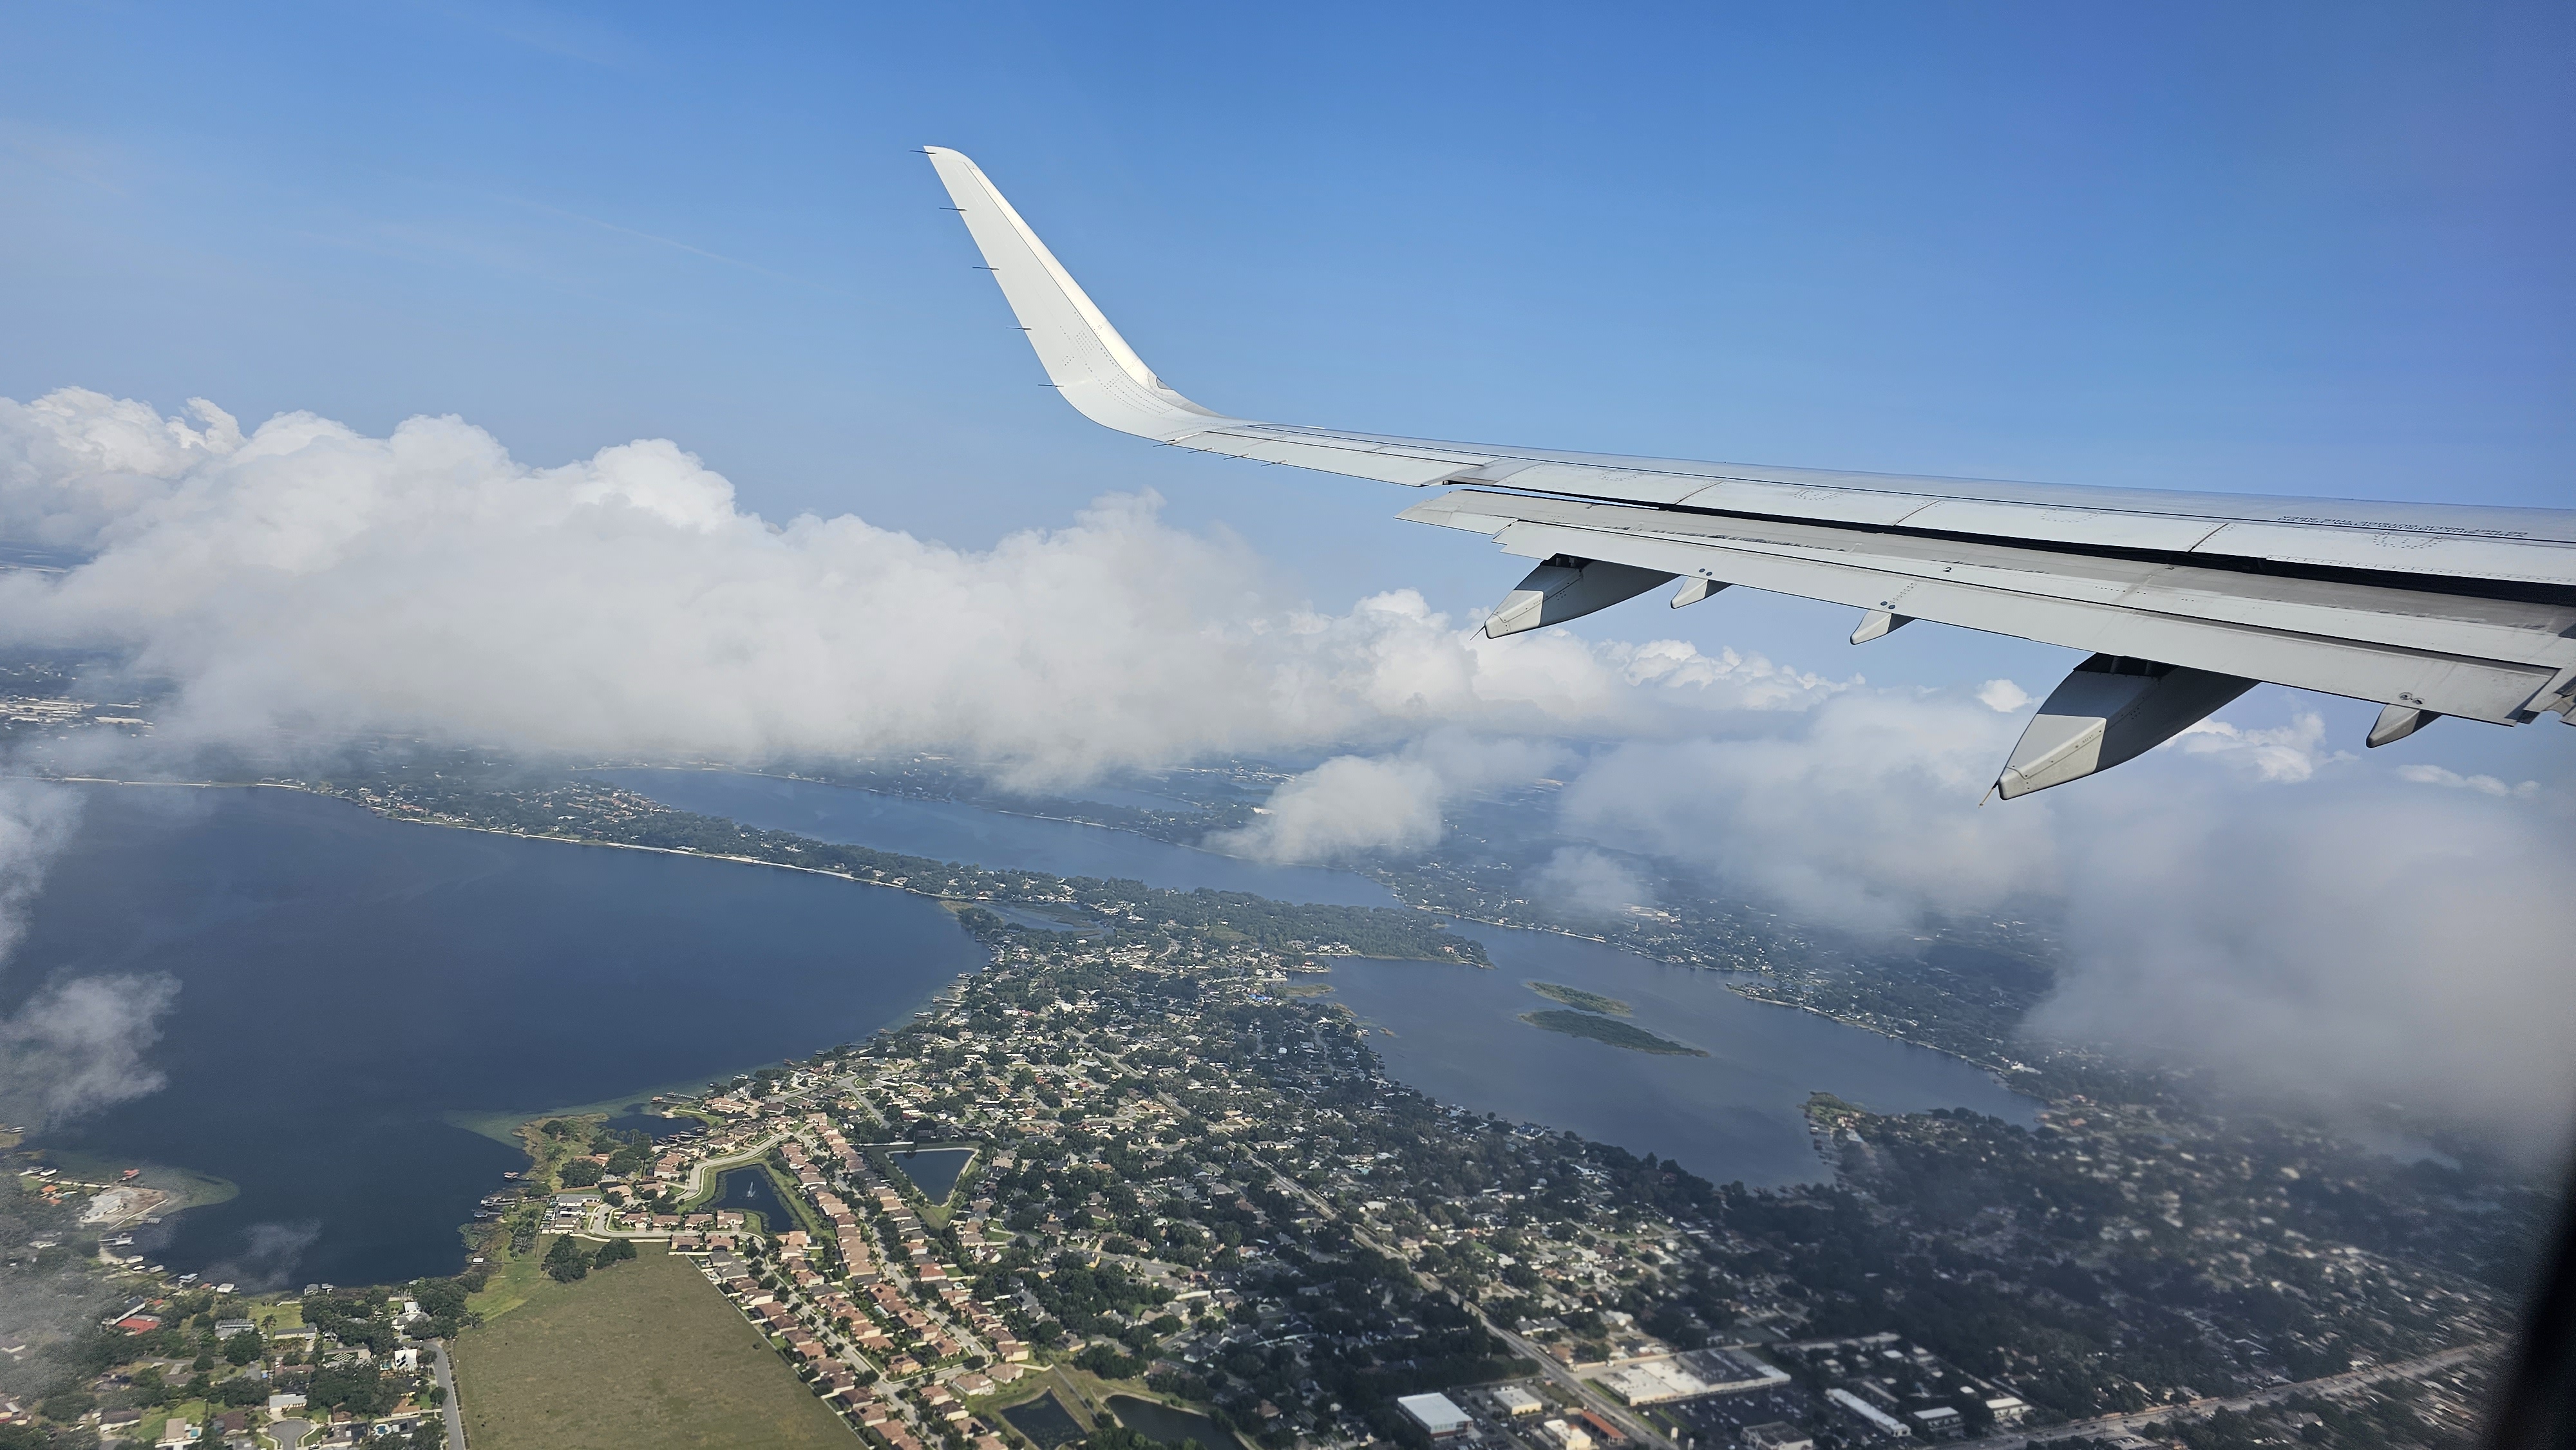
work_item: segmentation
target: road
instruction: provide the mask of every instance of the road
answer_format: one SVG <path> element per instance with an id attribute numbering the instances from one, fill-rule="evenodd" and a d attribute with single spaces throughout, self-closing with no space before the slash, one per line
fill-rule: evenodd
<path id="1" fill-rule="evenodd" d="M 1543 1375 L 1556 1385 L 1575 1394 L 1585 1406 L 1621 1428 L 1632 1438 L 1664 1450 L 1672 1450 L 1673 1442 L 1593 1385 L 1525 1338 L 1485 1316 L 1480 1308 L 1469 1306 L 1486 1328 L 1511 1347 L 1514 1352 L 1537 1363 Z"/>
<path id="2" fill-rule="evenodd" d="M 1426 1272 L 1412 1268 L 1406 1256 L 1375 1238 L 1364 1226 L 1347 1218 L 1330 1203 L 1266 1161 L 1278 1189 L 1307 1203 L 1324 1217 L 1342 1223 L 1359 1241 L 1398 1264 L 1405 1264 L 1418 1281 L 1451 1298 L 1518 1355 L 1536 1362 L 1542 1375 L 1633 1440 L 1657 1450 L 1676 1450 L 1674 1442 L 1603 1391 L 1515 1332 L 1487 1317 L 1478 1305 Z"/>
<path id="3" fill-rule="evenodd" d="M 757 1161 L 790 1134 L 782 1130 L 752 1146 L 721 1157 L 706 1158 L 693 1163 L 680 1195 L 683 1201 L 695 1201 L 707 1192 L 709 1176 Z"/>
<path id="4" fill-rule="evenodd" d="M 446 1346 L 442 1340 L 432 1340 L 428 1342 L 433 1354 L 433 1366 L 436 1383 L 443 1392 L 442 1415 L 445 1431 L 447 1450 L 467 1450 L 459 1399 Z"/>
<path id="5" fill-rule="evenodd" d="M 2046 1427 L 2026 1433 L 2013 1433 L 1968 1443 L 1961 1450 L 2019 1450 L 2077 1436 L 2100 1436 L 2139 1429 L 2149 1423 L 2202 1418 L 2223 1410 L 2241 1412 L 2263 1404 L 2276 1403 L 2296 1395 L 2328 1395 L 2392 1379 L 2413 1379 L 2443 1371 L 2490 1353 L 2496 1346 L 2480 1344 L 2307 1381 L 2293 1382 L 2238 1396 L 2202 1398 L 2182 1404 Z"/>

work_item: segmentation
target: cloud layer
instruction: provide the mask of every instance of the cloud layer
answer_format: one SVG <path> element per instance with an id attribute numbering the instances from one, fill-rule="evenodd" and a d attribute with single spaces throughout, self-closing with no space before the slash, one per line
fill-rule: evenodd
<path id="1" fill-rule="evenodd" d="M 248 432 L 206 402 L 173 419 L 143 405 L 71 389 L 0 409 L 0 533 L 85 558 L 62 572 L 0 574 L 0 640 L 104 648 L 175 688 L 157 730 L 164 751 L 394 732 L 480 744 L 750 762 L 938 751 L 982 761 L 1024 787 L 1245 751 L 1343 751 L 1280 789 L 1253 825 L 1219 844 L 1279 861 L 1337 860 L 1427 847 L 1460 797 L 1555 776 L 1567 849 L 1532 884 L 1566 911 L 1615 912 L 1645 893 L 1622 859 L 1646 855 L 1824 925 L 1892 938 L 1926 917 L 2040 911 L 2067 923 L 2070 961 L 2041 1027 L 2219 1061 L 2241 1077 L 2350 1106 L 2402 1096 L 2546 1152 L 2576 1098 L 2576 991 L 2557 967 L 2576 924 L 2553 872 L 2568 825 L 2566 791 L 2423 762 L 2396 768 L 2333 747 L 2313 714 L 2260 726 L 2249 702 L 2102 780 L 1985 810 L 1975 805 L 2033 704 L 2021 681 L 1891 691 L 1675 641 L 1593 642 L 1558 629 L 1493 642 L 1406 590 L 1319 610 L 1239 541 L 1168 528 L 1151 494 L 1104 497 L 1069 524 L 962 551 L 844 517 L 769 522 L 739 508 L 729 482 L 668 441 L 636 441 L 559 468 L 529 467 L 461 419 L 415 418 L 380 439 L 307 414 L 284 415 Z M 138 1051 L 167 997 L 52 985 L 0 1026 L 0 1055 L 61 1093 L 38 1111 L 74 1111 L 145 1080 Z M 42 861 L 42 823 L 0 813 L 0 933 Z"/>
<path id="2" fill-rule="evenodd" d="M 1045 780 L 1214 753 L 1396 736 L 1416 726 L 1465 721 L 1496 728 L 1671 730 L 1676 713 L 1799 703 L 1833 686 L 1738 654 L 1710 657 L 1683 643 L 1589 646 L 1565 634 L 1500 649 L 1399 591 L 1330 615 L 1309 609 L 1241 544 L 1164 527 L 1151 494 L 1103 498 L 1069 527 L 1015 534 L 989 551 L 958 551 L 844 516 L 771 524 L 736 507 L 731 484 L 667 441 L 633 442 L 561 468 L 530 468 L 460 419 L 415 418 L 379 439 L 309 415 L 281 415 L 247 435 L 210 403 L 191 403 L 198 427 L 92 393 L 66 389 L 27 405 L 0 404 L 0 520 L 23 537 L 96 555 L 65 574 L 0 577 L 0 630 L 15 640 L 114 647 L 181 688 L 165 738 L 232 741 L 275 732 L 404 731 L 523 746 L 754 759 L 958 749 Z"/>

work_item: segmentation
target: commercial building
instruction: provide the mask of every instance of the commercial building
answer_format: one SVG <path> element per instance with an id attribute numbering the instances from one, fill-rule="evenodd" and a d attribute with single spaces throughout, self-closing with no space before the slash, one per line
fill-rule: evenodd
<path id="1" fill-rule="evenodd" d="M 1857 1420 L 1870 1432 L 1887 1437 L 1911 1437 L 1911 1428 L 1850 1391 L 1838 1387 L 1827 1390 L 1826 1397 L 1832 1406 Z"/>
<path id="2" fill-rule="evenodd" d="M 1672 1357 L 1629 1361 L 1600 1375 L 1597 1382 L 1632 1406 L 1650 1405 L 1707 1395 L 1737 1393 L 1774 1388 L 1791 1382 L 1788 1373 L 1737 1350 L 1704 1350 Z"/>
<path id="3" fill-rule="evenodd" d="M 1496 1388 L 1489 1393 L 1499 1412 L 1507 1417 L 1517 1417 L 1540 1413 L 1546 1405 L 1540 1397 L 1523 1386 L 1507 1384 Z"/>
<path id="4" fill-rule="evenodd" d="M 1470 1416 L 1444 1394 L 1428 1393 L 1399 1397 L 1396 1402 L 1400 1411 L 1422 1428 L 1434 1440 L 1453 1438 L 1467 1431 L 1471 1424 Z"/>
<path id="5" fill-rule="evenodd" d="M 1596 1382 L 1632 1407 L 1664 1403 L 1708 1393 L 1712 1386 L 1673 1360 L 1659 1359 L 1628 1363 L 1601 1374 Z"/>

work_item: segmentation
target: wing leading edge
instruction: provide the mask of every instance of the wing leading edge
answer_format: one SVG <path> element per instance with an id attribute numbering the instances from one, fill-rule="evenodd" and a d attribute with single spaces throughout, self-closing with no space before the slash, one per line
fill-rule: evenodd
<path id="1" fill-rule="evenodd" d="M 2382 703 L 2369 744 L 2387 743 L 2444 714 L 2514 725 L 2554 711 L 2576 724 L 2576 511 L 2216 494 L 1884 475 L 1588 454 L 1391 437 L 1262 422 L 1216 413 L 1172 390 L 1147 366 L 976 165 L 952 149 L 926 151 L 1055 388 L 1083 415 L 1114 429 L 1181 448 L 1413 486 L 1470 485 L 1406 510 L 1400 517 L 1489 535 L 1508 552 L 1541 561 L 1487 623 L 1496 637 L 1580 616 L 1678 578 L 1675 608 L 1736 584 L 1854 606 L 1863 612 L 1855 644 L 1921 618 L 2090 651 L 2091 657 L 2051 694 L 1996 783 L 2007 798 L 2093 773 L 2159 744 L 2261 680 Z"/>

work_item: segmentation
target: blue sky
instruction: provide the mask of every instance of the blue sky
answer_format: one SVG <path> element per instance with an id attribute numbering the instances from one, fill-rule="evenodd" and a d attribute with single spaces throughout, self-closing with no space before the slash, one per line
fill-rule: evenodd
<path id="1" fill-rule="evenodd" d="M 1185 525 L 1232 527 L 1305 574 L 1321 604 L 1408 584 L 1453 609 L 1489 604 L 1519 571 L 1481 544 L 1391 521 L 1412 496 L 1380 485 L 1171 456 L 1094 428 L 1054 403 L 919 156 L 928 141 L 979 160 L 1164 377 L 1211 405 L 1264 418 L 1613 451 L 2063 481 L 2567 505 L 2576 450 L 2574 16 L 2563 7 L 1925 5 L 1608 7 L 523 6 L 519 5 L 15 6 L 0 22 L 0 396 L 77 384 L 162 405 L 204 394 L 250 421 L 305 408 L 378 432 L 411 414 L 458 412 L 545 464 L 638 436 L 668 436 L 707 458 L 764 514 L 847 511 L 965 545 L 1063 519 L 1100 489 L 1153 486 Z M 1828 672 L 1936 682 L 2009 674 L 2043 690 L 2058 652 L 1926 627 L 1853 653 L 1840 610 L 1734 598 L 1676 616 L 1613 612 L 1599 629 L 1747 644 Z"/>

